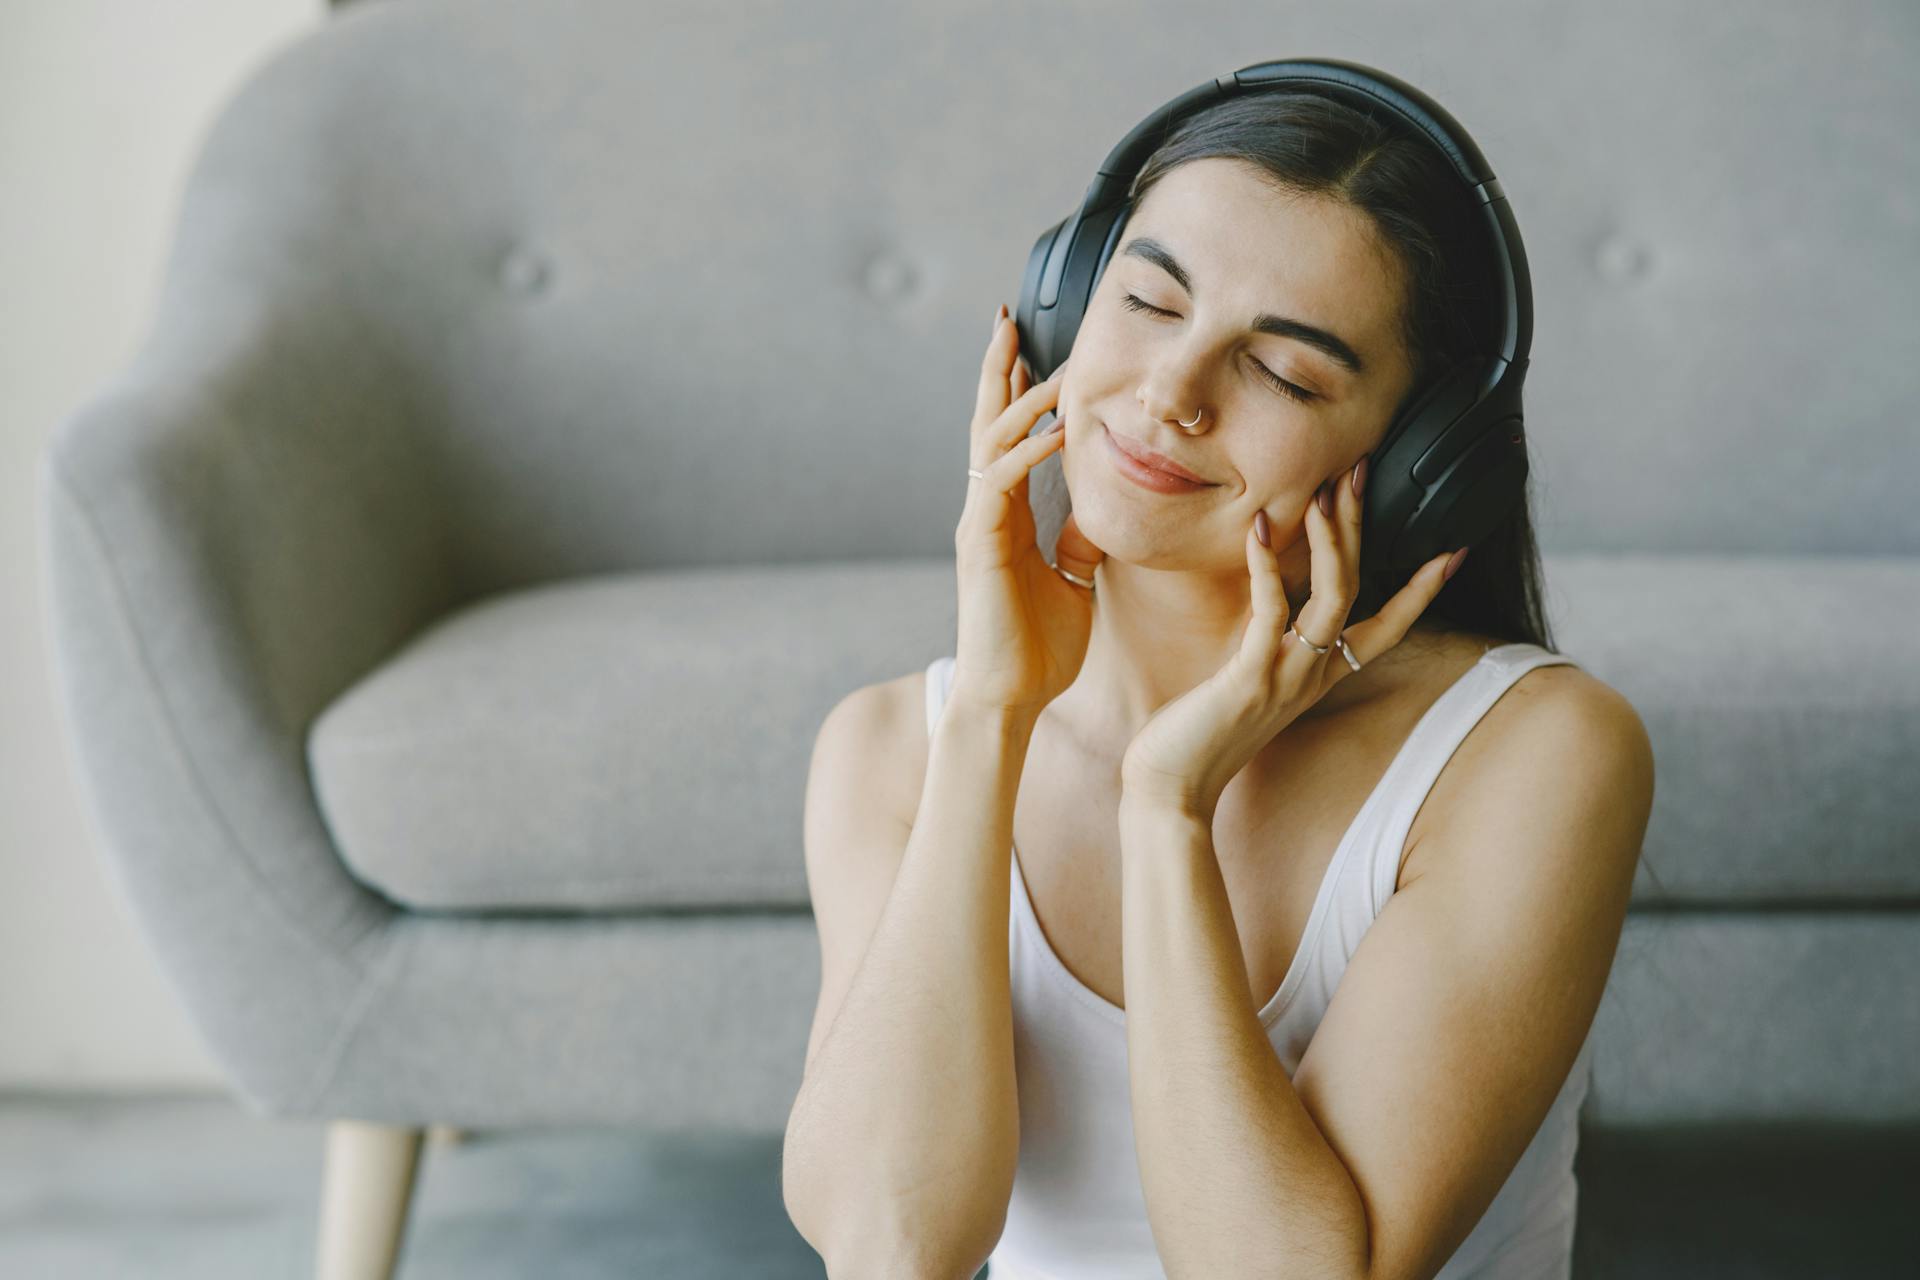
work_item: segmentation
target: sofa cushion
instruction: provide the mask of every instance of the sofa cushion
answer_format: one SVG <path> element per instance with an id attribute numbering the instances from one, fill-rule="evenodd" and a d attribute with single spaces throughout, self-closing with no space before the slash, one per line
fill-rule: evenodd
<path id="1" fill-rule="evenodd" d="M 567 580 L 485 600 L 447 617 L 346 691 L 315 721 L 308 746 L 315 790 L 343 860 L 365 882 L 414 909 L 555 909 L 611 912 L 667 906 L 808 907 L 801 834 L 810 746 L 828 709 L 859 685 L 916 671 L 953 648 L 955 573 L 949 560 L 685 570 Z M 1647 725 L 1656 756 L 1656 798 L 1634 896 L 1635 907 L 1873 904 L 1920 895 L 1920 791 L 1910 781 L 1920 744 L 1920 672 L 1908 649 L 1920 564 L 1910 559 L 1543 555 L 1554 644 L 1631 700 Z"/>
<path id="2" fill-rule="evenodd" d="M 1920 664 L 1913 659 L 1913 634 L 1920 621 L 1920 557 L 1605 554 L 1542 556 L 1549 608 L 1558 647 L 1631 700 L 1649 731 L 1656 762 L 1655 798 L 1632 902 L 1639 907 L 1910 907 L 1920 892 L 1920 788 L 1913 785 L 1920 754 Z"/>
<path id="3" fill-rule="evenodd" d="M 548 909 L 607 912 L 666 907 L 808 907 L 801 834 L 805 782 L 812 741 L 831 706 L 856 687 L 918 669 L 949 646 L 956 622 L 952 563 L 902 561 L 666 571 L 566 580 L 482 600 L 425 631 L 332 702 L 310 728 L 307 753 L 317 799 L 343 861 L 365 883 L 412 909 Z"/>

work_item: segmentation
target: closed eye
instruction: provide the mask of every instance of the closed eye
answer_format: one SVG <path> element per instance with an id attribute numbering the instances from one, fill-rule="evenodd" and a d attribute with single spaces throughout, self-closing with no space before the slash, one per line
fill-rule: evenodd
<path id="1" fill-rule="evenodd" d="M 1258 368 L 1263 379 L 1283 394 L 1303 403 L 1318 399 L 1318 394 L 1307 390 L 1279 377 L 1256 359 L 1252 362 Z M 1171 316 L 1177 314 L 1148 304 L 1131 293 L 1123 293 L 1123 301 L 1129 310 L 1143 311 L 1162 316 Z"/>

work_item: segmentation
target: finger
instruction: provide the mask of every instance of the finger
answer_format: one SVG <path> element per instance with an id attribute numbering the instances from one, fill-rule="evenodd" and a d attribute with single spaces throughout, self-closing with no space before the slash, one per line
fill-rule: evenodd
<path id="1" fill-rule="evenodd" d="M 1289 620 L 1289 612 L 1276 549 L 1261 543 L 1253 521 L 1246 534 L 1247 557 L 1251 581 L 1251 614 L 1241 641 L 1241 651 L 1257 670 L 1271 668 L 1283 655 L 1283 643 Z"/>
<path id="2" fill-rule="evenodd" d="M 1049 430 L 1019 442 L 984 469 L 984 478 L 979 485 L 983 498 L 1008 499 L 1034 466 L 1064 443 L 1064 430 Z"/>
<path id="3" fill-rule="evenodd" d="M 1056 564 L 1090 581 L 1094 580 L 1094 571 L 1105 558 L 1105 552 L 1090 541 L 1078 527 L 1074 514 L 1070 512 L 1064 522 L 1056 542 Z"/>
<path id="4" fill-rule="evenodd" d="M 1293 626 L 1315 645 L 1327 647 L 1325 653 L 1317 653 L 1295 640 L 1292 645 L 1314 666 L 1333 656 L 1333 640 L 1339 636 L 1357 592 L 1357 579 L 1348 572 L 1334 517 L 1327 515 L 1321 506 L 1321 491 L 1316 491 L 1306 510 L 1306 529 L 1310 546 L 1310 593 Z"/>
<path id="5" fill-rule="evenodd" d="M 1363 666 L 1398 645 L 1439 592 L 1446 580 L 1444 570 L 1451 553 L 1444 553 L 1417 569 L 1406 585 L 1388 599 L 1372 617 L 1346 628 L 1345 637 L 1356 658 Z M 1351 672 L 1351 667 L 1343 660 L 1331 665 L 1336 669 L 1335 680 Z"/>
<path id="6" fill-rule="evenodd" d="M 1365 458 L 1341 474 L 1337 487 L 1336 515 L 1343 546 L 1348 550 L 1357 581 L 1364 495 L 1354 491 L 1355 477 Z"/>
<path id="7" fill-rule="evenodd" d="M 1043 413 L 1057 406 L 1066 368 L 1065 362 L 1045 380 L 1027 389 L 1010 404 L 984 433 L 987 447 L 994 456 L 1004 452 L 1028 434 Z"/>
<path id="8" fill-rule="evenodd" d="M 983 359 L 978 384 L 972 426 L 975 434 L 1006 410 L 1009 400 L 1009 375 L 1011 362 L 1018 349 L 1016 323 L 1005 313 L 1006 309 L 1003 303 L 998 311 L 991 339 Z"/>
<path id="9" fill-rule="evenodd" d="M 1331 522 L 1337 547 L 1342 580 L 1346 585 L 1346 597 L 1339 624 L 1344 629 L 1359 591 L 1363 498 L 1353 490 L 1354 467 L 1338 474 L 1333 483 L 1334 516 Z"/>

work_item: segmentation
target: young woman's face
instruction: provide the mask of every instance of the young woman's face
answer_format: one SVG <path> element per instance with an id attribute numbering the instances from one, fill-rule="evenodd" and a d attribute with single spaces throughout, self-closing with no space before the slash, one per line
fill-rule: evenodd
<path id="1" fill-rule="evenodd" d="M 1062 463 L 1076 522 L 1092 541 L 1115 558 L 1165 569 L 1245 570 L 1244 536 L 1256 510 L 1265 507 L 1277 547 L 1303 537 L 1305 508 L 1324 479 L 1343 472 L 1380 442 L 1413 376 L 1400 334 L 1405 285 L 1402 272 L 1364 215 L 1337 201 L 1280 192 L 1244 162 L 1210 157 L 1168 171 L 1135 209 L 1093 295 L 1073 347 L 1060 402 L 1069 437 Z M 1189 492 L 1163 494 L 1137 483 L 1117 464 L 1108 432 L 1170 458 L 1212 486 Z"/>

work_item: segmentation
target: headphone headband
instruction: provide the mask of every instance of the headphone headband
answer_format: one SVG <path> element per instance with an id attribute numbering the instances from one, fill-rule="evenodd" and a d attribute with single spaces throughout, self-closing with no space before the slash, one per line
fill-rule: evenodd
<path id="1" fill-rule="evenodd" d="M 1348 60 L 1290 59 L 1256 63 L 1198 85 L 1161 106 L 1130 131 L 1103 160 L 1074 214 L 1040 235 L 1030 255 L 1016 315 L 1024 354 L 1037 379 L 1046 377 L 1067 357 L 1088 304 L 1131 211 L 1130 190 L 1142 166 L 1185 119 L 1245 92 L 1312 92 L 1372 116 L 1380 110 L 1439 150 L 1481 216 L 1500 285 L 1501 331 L 1494 350 L 1468 359 L 1436 377 L 1397 418 L 1371 457 L 1363 539 L 1363 564 L 1367 569 L 1416 567 L 1443 551 L 1478 541 L 1523 498 L 1527 470 L 1520 396 L 1532 339 L 1531 283 L 1526 254 L 1505 193 L 1475 142 L 1447 111 L 1422 91 L 1387 73 Z"/>

